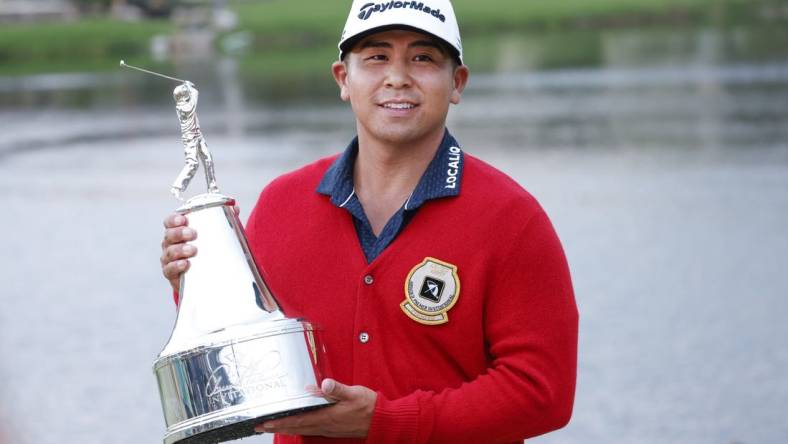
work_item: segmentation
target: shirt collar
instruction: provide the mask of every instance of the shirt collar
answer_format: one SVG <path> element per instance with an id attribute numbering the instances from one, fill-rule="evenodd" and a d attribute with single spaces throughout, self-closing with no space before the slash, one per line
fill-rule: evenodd
<path id="1" fill-rule="evenodd" d="M 405 204 L 405 210 L 415 210 L 428 200 L 459 195 L 460 191 L 464 159 L 464 155 L 459 145 L 447 129 L 434 157 L 423 174 L 414 191 Z M 354 196 L 353 167 L 358 151 L 358 139 L 356 136 L 344 151 L 332 164 L 324 174 L 316 192 L 330 196 L 330 200 L 335 206 L 342 207 Z"/>
<path id="2" fill-rule="evenodd" d="M 331 202 L 336 206 L 342 207 L 351 198 L 354 193 L 353 174 L 353 167 L 358 151 L 358 139 L 356 136 L 344 151 L 332 164 L 324 174 L 316 192 L 330 196 Z"/>

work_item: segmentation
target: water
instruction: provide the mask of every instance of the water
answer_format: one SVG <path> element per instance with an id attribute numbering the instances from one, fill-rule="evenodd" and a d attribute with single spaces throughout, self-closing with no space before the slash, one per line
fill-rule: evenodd
<path id="1" fill-rule="evenodd" d="M 611 55 L 601 64 L 548 71 L 501 67 L 493 72 L 474 75 L 461 105 L 452 110 L 448 124 L 467 151 L 499 167 L 536 195 L 550 215 L 563 242 L 572 271 L 581 322 L 578 390 L 573 420 L 566 429 L 533 442 L 555 443 L 784 443 L 788 436 L 784 413 L 788 407 L 787 285 L 784 278 L 788 257 L 788 57 L 772 56 L 763 60 L 708 55 L 705 49 L 671 57 L 655 55 L 648 63 Z M 166 192 L 182 161 L 177 123 L 169 96 L 172 86 L 125 73 L 0 79 L 0 205 L 3 209 L 0 268 L 0 393 L 0 419 L 12 443 L 157 443 L 164 427 L 150 364 L 166 341 L 175 313 L 158 265 L 161 220 L 176 204 Z M 261 187 L 281 172 L 343 149 L 353 132 L 351 112 L 338 100 L 329 80 L 305 79 L 309 92 L 284 99 L 270 80 L 248 81 L 242 65 L 226 59 L 192 77 L 201 90 L 201 120 L 217 163 L 218 180 L 223 190 L 239 199 L 245 219 Z M 724 40 L 699 31 L 696 41 Z"/>

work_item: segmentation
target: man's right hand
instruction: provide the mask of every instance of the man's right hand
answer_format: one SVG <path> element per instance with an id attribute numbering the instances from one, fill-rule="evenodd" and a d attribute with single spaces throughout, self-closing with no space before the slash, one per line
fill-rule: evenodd
<path id="1" fill-rule="evenodd" d="M 187 271 L 190 265 L 188 259 L 195 256 L 197 252 L 197 248 L 193 245 L 186 243 L 197 239 L 197 232 L 192 228 L 188 227 L 188 218 L 179 214 L 171 214 L 164 219 L 164 223 L 165 231 L 162 243 L 162 255 L 160 259 L 163 275 L 170 283 L 175 293 L 179 293 L 180 276 L 183 272 Z M 240 213 L 240 207 L 236 205 L 232 208 L 237 217 Z"/>
<path id="2" fill-rule="evenodd" d="M 180 279 L 180 275 L 188 269 L 190 265 L 188 259 L 194 256 L 197 251 L 196 247 L 187 243 L 197 238 L 196 230 L 188 227 L 188 220 L 185 216 L 178 214 L 171 214 L 164 219 L 164 225 L 165 229 L 164 238 L 162 242 L 162 255 L 160 259 L 163 274 L 170 283 L 175 293 L 179 292 Z"/>

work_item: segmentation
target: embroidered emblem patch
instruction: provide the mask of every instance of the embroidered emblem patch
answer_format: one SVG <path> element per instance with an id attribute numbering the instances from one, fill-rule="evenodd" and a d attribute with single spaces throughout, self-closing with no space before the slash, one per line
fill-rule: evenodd
<path id="1" fill-rule="evenodd" d="M 431 257 L 427 257 L 410 271 L 405 281 L 405 299 L 400 305 L 404 313 L 415 321 L 427 325 L 437 325 L 445 323 L 449 320 L 447 312 L 452 308 L 457 301 L 460 293 L 460 284 L 456 266 Z"/>

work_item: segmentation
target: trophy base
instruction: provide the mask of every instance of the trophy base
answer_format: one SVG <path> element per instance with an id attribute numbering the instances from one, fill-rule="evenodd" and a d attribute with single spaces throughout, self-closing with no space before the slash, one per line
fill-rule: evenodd
<path id="1" fill-rule="evenodd" d="M 254 430 L 254 427 L 266 421 L 307 412 L 319 409 L 328 406 L 328 404 L 307 407 L 269 415 L 251 419 L 228 425 L 177 441 L 165 441 L 165 443 L 192 444 L 215 444 L 223 442 L 245 438 L 259 433 Z"/>
<path id="2" fill-rule="evenodd" d="M 290 319 L 282 319 L 248 326 L 237 326 L 203 337 L 205 344 L 185 351 L 161 357 L 154 363 L 154 371 L 158 380 L 167 429 L 164 438 L 164 444 L 218 443 L 255 434 L 254 426 L 270 419 L 292 415 L 333 404 L 334 401 L 319 396 L 317 389 L 324 376 L 322 371 L 324 352 L 318 334 L 308 322 Z"/>

